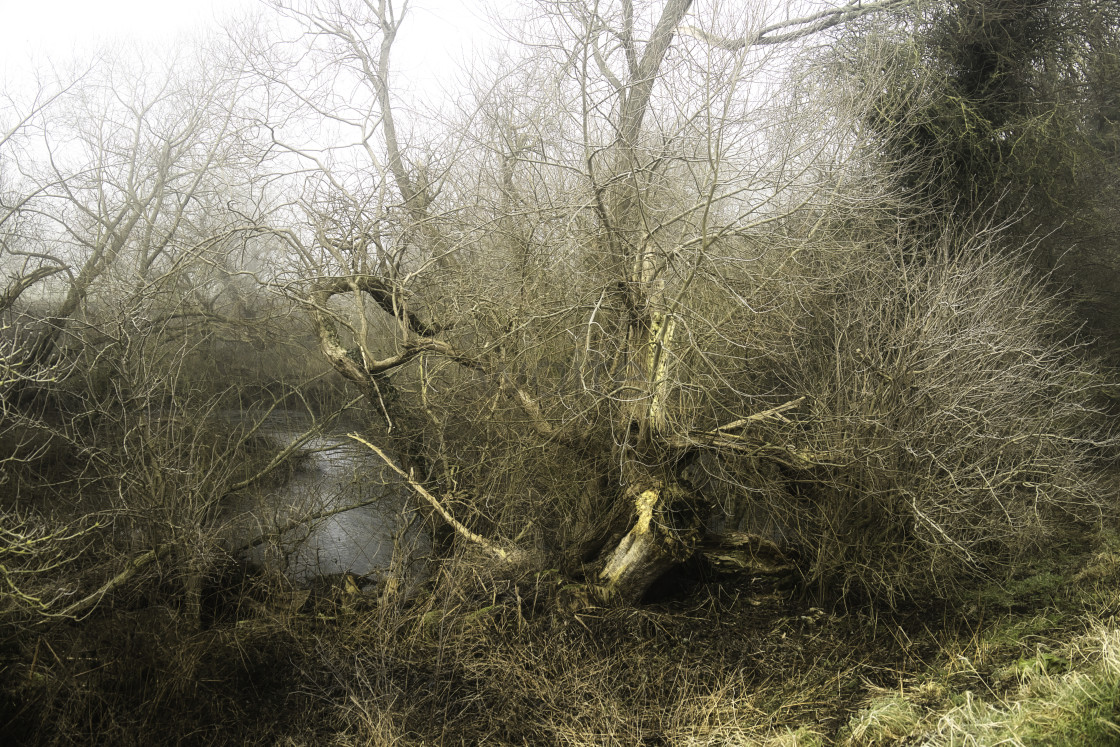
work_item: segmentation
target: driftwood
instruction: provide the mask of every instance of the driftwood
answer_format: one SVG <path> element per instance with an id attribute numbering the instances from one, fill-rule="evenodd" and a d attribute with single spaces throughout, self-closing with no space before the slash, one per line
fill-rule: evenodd
<path id="1" fill-rule="evenodd" d="M 703 556 L 717 572 L 731 574 L 771 575 L 789 572 L 796 568 L 794 562 L 778 544 L 761 536 L 742 532 L 707 533 L 696 549 L 697 553 Z"/>

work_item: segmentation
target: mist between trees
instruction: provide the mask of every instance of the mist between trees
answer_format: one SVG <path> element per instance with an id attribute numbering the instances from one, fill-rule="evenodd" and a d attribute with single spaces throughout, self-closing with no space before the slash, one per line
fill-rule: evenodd
<path id="1" fill-rule="evenodd" d="M 784 22 L 742 3 L 537 1 L 506 22 L 513 43 L 435 112 L 412 104 L 392 66 L 397 30 L 420 19 L 405 2 L 275 2 L 221 38 L 155 58 L 108 57 L 6 96 L 0 136 L 0 238 L 3 254 L 0 457 L 3 461 L 0 612 L 11 647 L 25 646 L 49 626 L 80 625 L 117 610 L 170 609 L 185 631 L 210 627 L 203 588 L 229 567 L 228 506 L 237 494 L 296 470 L 299 446 L 263 438 L 259 425 L 272 409 L 302 409 L 320 430 L 341 417 L 415 499 L 437 544 L 426 600 L 466 592 L 473 578 L 534 579 L 545 608 L 565 612 L 638 604 L 668 571 L 695 575 L 713 558 L 774 556 L 813 600 L 884 609 L 929 599 L 949 600 L 1062 539 L 1115 520 L 1113 419 L 1116 303 L 1118 54 L 1116 9 L 1084 0 L 1033 3 L 895 0 L 812 7 Z"/>

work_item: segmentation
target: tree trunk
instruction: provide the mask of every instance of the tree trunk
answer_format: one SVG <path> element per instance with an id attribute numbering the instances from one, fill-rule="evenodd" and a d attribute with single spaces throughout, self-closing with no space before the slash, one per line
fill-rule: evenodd
<path id="1" fill-rule="evenodd" d="M 667 485 L 657 480 L 649 480 L 627 489 L 627 496 L 633 501 L 636 517 L 634 523 L 615 548 L 607 554 L 605 563 L 598 577 L 597 595 L 605 602 L 633 603 L 639 601 L 652 584 L 672 567 L 688 559 L 692 554 L 699 535 L 699 526 L 688 491 L 678 484 Z"/>

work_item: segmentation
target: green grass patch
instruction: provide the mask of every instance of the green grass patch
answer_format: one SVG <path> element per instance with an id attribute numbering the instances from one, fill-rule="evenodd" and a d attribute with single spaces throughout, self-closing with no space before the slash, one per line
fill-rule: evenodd
<path id="1" fill-rule="evenodd" d="M 1065 652 L 1070 662 L 1070 670 L 1056 674 L 1044 657 L 1022 663 L 1020 687 L 1006 698 L 994 699 L 969 695 L 962 704 L 939 716 L 931 741 L 935 744 L 1085 745 L 1105 745 L 1120 744 L 1120 628 L 1099 626 L 1095 630 L 1068 645 Z"/>

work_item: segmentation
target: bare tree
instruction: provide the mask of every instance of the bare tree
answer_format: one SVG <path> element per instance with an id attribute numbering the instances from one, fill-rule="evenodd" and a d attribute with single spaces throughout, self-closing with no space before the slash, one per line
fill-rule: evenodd
<path id="1" fill-rule="evenodd" d="M 49 118 L 39 117 L 32 123 L 38 140 L 25 159 L 27 179 L 35 184 L 36 200 L 34 214 L 41 225 L 37 240 L 50 246 L 42 253 L 55 259 L 53 269 L 68 274 L 68 283 L 35 343 L 31 357 L 46 362 L 55 356 L 69 321 L 81 311 L 96 283 L 116 267 L 115 292 L 135 297 L 189 256 L 192 242 L 205 237 L 192 222 L 202 213 L 204 200 L 223 184 L 233 184 L 233 174 L 254 157 L 246 148 L 252 141 L 237 134 L 246 125 L 234 103 L 246 84 L 237 71 L 211 65 L 210 72 L 196 79 L 176 73 L 173 58 L 134 67 L 132 61 L 117 59 L 87 73 L 75 94 L 57 102 Z M 163 71 L 146 70 L 147 66 L 166 65 Z"/>
<path id="2" fill-rule="evenodd" d="M 905 2 L 855 4 L 778 23 L 752 22 L 746 33 L 720 4 L 696 8 L 687 0 L 653 4 L 543 3 L 519 33 L 531 43 L 524 63 L 478 83 L 460 121 L 437 128 L 412 111 L 405 118 L 418 133 L 407 137 L 391 87 L 391 51 L 409 5 L 371 1 L 282 7 L 307 30 L 300 49 L 316 61 L 317 76 L 299 81 L 297 68 L 270 63 L 271 75 L 293 99 L 352 139 L 347 146 L 298 145 L 278 131 L 277 141 L 311 168 L 298 199 L 306 229 L 276 228 L 300 261 L 294 286 L 319 332 L 320 348 L 337 370 L 363 390 L 410 447 L 396 450 L 411 484 L 465 539 L 499 558 L 525 558 L 514 542 L 482 539 L 483 527 L 508 537 L 556 533 L 525 526 L 526 515 L 559 531 L 581 514 L 580 557 L 598 556 L 588 579 L 597 598 L 635 600 L 667 569 L 719 539 L 710 522 L 722 493 L 750 493 L 751 475 L 770 475 L 771 484 L 838 483 L 828 471 L 852 456 L 813 436 L 821 416 L 800 420 L 809 386 L 791 387 L 779 364 L 761 371 L 826 306 L 827 284 L 807 269 L 828 269 L 826 248 L 885 238 L 873 227 L 890 197 L 874 170 L 852 160 L 861 136 L 858 103 L 788 89 L 765 74 L 785 63 L 772 52 L 870 11 L 903 9 Z M 781 487 L 783 506 L 803 500 Z"/>
<path id="3" fill-rule="evenodd" d="M 32 231 L 28 230 L 29 214 L 33 215 L 36 201 L 48 186 L 27 181 L 18 154 L 26 148 L 35 126 L 48 111 L 58 106 L 58 102 L 73 88 L 75 82 L 61 83 L 52 88 L 39 87 L 28 101 L 18 101 L 10 95 L 1 110 L 5 118 L 0 124 L 0 261 L 9 275 L 8 283 L 0 298 L 0 313 L 7 311 L 16 303 L 22 294 L 41 281 L 63 271 L 65 267 L 56 257 L 21 246 L 31 238 Z"/>
<path id="4" fill-rule="evenodd" d="M 263 316 L 241 297 L 236 275 L 252 262 L 236 256 L 243 243 L 244 210 L 257 198 L 249 181 L 268 151 L 250 131 L 251 120 L 244 116 L 251 80 L 234 64 L 189 65 L 205 57 L 237 60 L 234 55 L 201 49 L 145 59 L 105 58 L 63 95 L 37 104 L 20 122 L 21 147 L 12 157 L 23 193 L 3 216 L 5 257 L 22 261 L 3 298 L 4 307 L 22 312 L 23 331 L 2 341 L 3 434 L 25 462 L 55 446 L 69 490 L 97 502 L 117 535 L 117 548 L 141 552 L 127 567 L 134 572 L 152 559 L 172 554 L 182 570 L 188 605 L 197 623 L 199 582 L 220 542 L 214 526 L 231 485 L 252 481 L 238 462 L 243 433 L 214 415 L 222 403 L 222 380 L 200 382 L 194 365 L 220 334 L 250 344 L 254 334 L 267 335 Z M 62 561 L 50 551 L 74 532 L 20 516 L 19 528 L 7 536 L 16 561 L 40 547 L 51 565 Z M 105 591 L 78 602 L 55 597 L 48 613 L 84 613 Z M 55 282 L 26 309 L 27 290 L 53 276 Z M 42 500 L 43 516 L 72 513 Z"/>
<path id="5" fill-rule="evenodd" d="M 40 365 L 31 357 L 27 337 L 15 312 L 27 293 L 67 268 L 57 257 L 35 245 L 36 233 L 42 224 L 34 219 L 46 188 L 26 180 L 24 155 L 38 120 L 60 105 L 60 99 L 69 94 L 72 85 L 62 84 L 52 88 L 39 87 L 26 101 L 9 94 L 0 112 L 4 118 L 0 123 L 0 265 L 8 280 L 0 296 L 0 450 L 0 485 L 6 490 L 16 490 L 14 474 L 44 457 L 52 449 L 54 433 L 38 411 L 26 412 L 12 396 L 25 387 L 46 387 L 56 384 L 67 372 L 63 365 Z M 13 616 L 49 614 L 66 592 L 53 582 L 54 575 L 80 555 L 80 542 L 91 530 L 88 521 L 67 526 L 64 521 L 48 520 L 4 502 L 0 509 L 4 527 L 0 534 L 0 616 L 8 622 Z"/>

